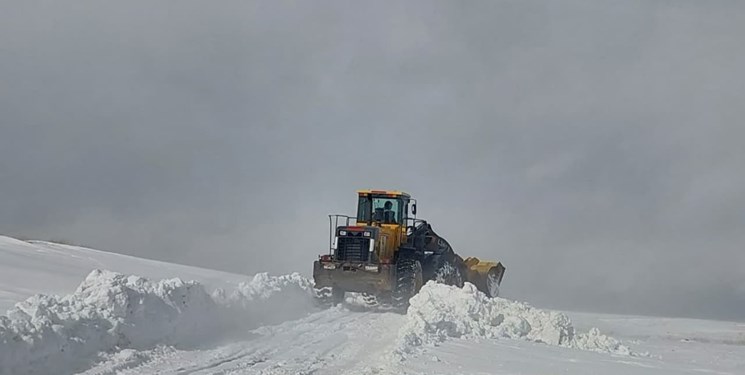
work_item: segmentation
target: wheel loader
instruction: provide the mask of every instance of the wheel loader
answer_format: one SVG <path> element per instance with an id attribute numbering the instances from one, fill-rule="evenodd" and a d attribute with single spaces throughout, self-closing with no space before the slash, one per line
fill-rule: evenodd
<path id="1" fill-rule="evenodd" d="M 427 221 L 416 218 L 416 200 L 405 192 L 385 190 L 359 190 L 358 195 L 358 205 L 356 217 L 339 214 L 329 214 L 329 251 L 314 262 L 313 274 L 316 288 L 331 288 L 330 298 L 334 304 L 342 302 L 346 292 L 356 292 L 375 297 L 379 302 L 397 307 L 407 307 L 409 301 L 427 281 L 432 280 L 460 287 L 466 282 L 470 282 L 489 297 L 497 297 L 505 268 L 500 262 L 484 261 L 474 257 L 464 259 L 455 253 L 449 243 L 443 238 L 437 235 Z"/>

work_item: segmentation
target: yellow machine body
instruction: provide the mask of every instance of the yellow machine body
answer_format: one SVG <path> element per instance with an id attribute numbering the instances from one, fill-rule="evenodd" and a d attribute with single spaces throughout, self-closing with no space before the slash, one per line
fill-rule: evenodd
<path id="1" fill-rule="evenodd" d="M 356 216 L 330 215 L 330 250 L 328 255 L 321 255 L 314 265 L 314 279 L 318 288 L 331 287 L 339 294 L 348 291 L 387 296 L 399 301 L 407 300 L 426 281 L 435 280 L 460 287 L 465 281 L 476 285 L 478 289 L 493 297 L 497 295 L 505 269 L 500 262 L 484 261 L 474 257 L 464 259 L 455 253 L 445 239 L 437 235 L 426 221 L 416 218 L 416 200 L 406 193 L 398 190 L 358 190 L 358 211 Z"/>

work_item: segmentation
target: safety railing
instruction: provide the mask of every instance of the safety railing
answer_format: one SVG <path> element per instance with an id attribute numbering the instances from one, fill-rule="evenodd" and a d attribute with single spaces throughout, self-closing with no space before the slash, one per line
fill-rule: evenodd
<path id="1" fill-rule="evenodd" d="M 336 230 L 342 222 L 346 226 L 357 224 L 357 219 L 358 218 L 342 214 L 329 214 L 329 254 L 333 254 L 335 250 L 334 241 Z M 409 236 L 415 231 L 418 225 L 427 223 L 426 220 L 414 218 L 405 218 L 406 226 L 406 235 Z"/>
<path id="2" fill-rule="evenodd" d="M 356 223 L 357 218 L 342 214 L 328 214 L 330 226 L 329 239 L 329 253 L 333 254 L 335 249 L 333 242 L 335 235 L 336 228 L 339 227 L 339 222 L 341 221 L 345 223 L 344 226 L 350 226 L 352 222 Z"/>

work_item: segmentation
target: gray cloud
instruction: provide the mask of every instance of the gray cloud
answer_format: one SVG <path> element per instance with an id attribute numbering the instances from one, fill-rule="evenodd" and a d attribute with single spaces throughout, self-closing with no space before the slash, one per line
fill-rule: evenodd
<path id="1" fill-rule="evenodd" d="M 744 239 L 745 205 L 745 152 L 742 147 L 745 94 L 744 5 L 733 1 L 586 2 L 514 1 L 488 2 L 189 2 L 17 2 L 2 3 L 0 28 L 0 232 L 40 238 L 63 238 L 119 252 L 240 272 L 310 270 L 310 263 L 326 245 L 328 212 L 353 212 L 356 188 L 374 187 L 407 189 L 419 199 L 421 213 L 463 254 L 502 259 L 509 268 L 503 291 L 510 297 L 559 308 L 743 319 L 745 315 Z"/>

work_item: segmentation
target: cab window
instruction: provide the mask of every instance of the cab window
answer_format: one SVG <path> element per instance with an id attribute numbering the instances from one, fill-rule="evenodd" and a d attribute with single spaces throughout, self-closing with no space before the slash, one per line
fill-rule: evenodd
<path id="1" fill-rule="evenodd" d="M 400 198 L 390 197 L 368 196 L 361 196 L 359 200 L 357 216 L 357 220 L 361 222 L 367 222 L 376 221 L 387 224 L 401 224 L 403 215 L 404 205 Z"/>
<path id="2" fill-rule="evenodd" d="M 401 223 L 401 205 L 399 200 L 395 198 L 381 197 L 376 197 L 372 199 L 374 220 L 377 221 L 388 224 L 397 224 Z"/>

